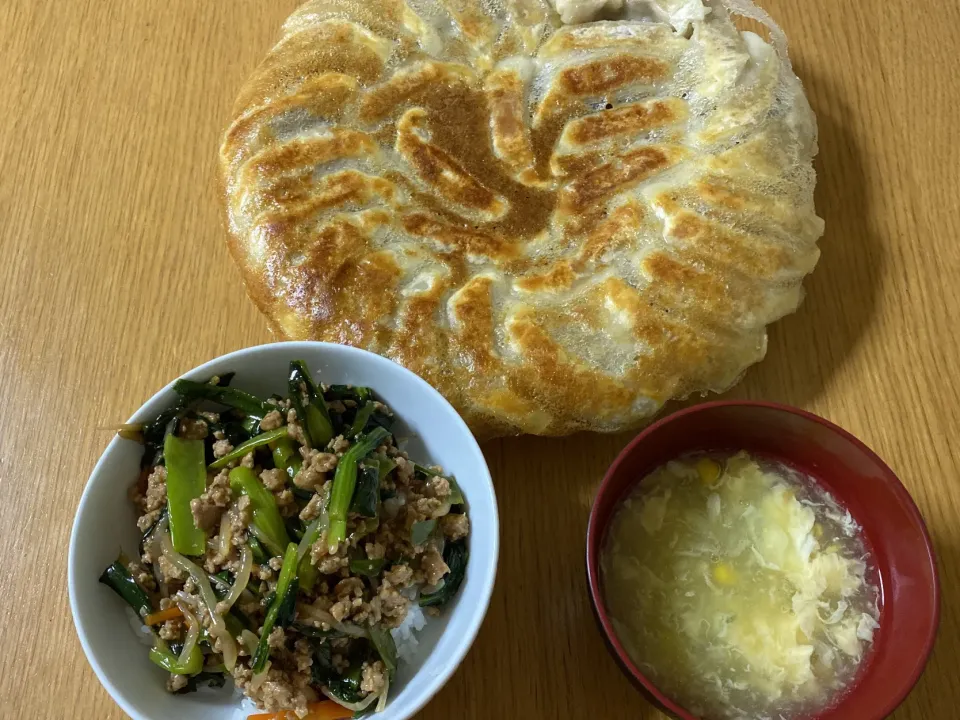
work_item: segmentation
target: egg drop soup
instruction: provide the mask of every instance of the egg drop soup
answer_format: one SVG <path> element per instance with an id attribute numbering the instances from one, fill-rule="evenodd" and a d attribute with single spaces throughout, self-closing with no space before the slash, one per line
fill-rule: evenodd
<path id="1" fill-rule="evenodd" d="M 879 615 L 876 573 L 855 521 L 821 486 L 786 466 L 741 453 L 728 457 L 694 456 L 667 463 L 650 474 L 617 510 L 602 552 L 601 567 L 604 598 L 618 638 L 635 664 L 660 690 L 690 712 L 707 719 L 790 720 L 829 706 L 852 681 L 869 650 Z"/>

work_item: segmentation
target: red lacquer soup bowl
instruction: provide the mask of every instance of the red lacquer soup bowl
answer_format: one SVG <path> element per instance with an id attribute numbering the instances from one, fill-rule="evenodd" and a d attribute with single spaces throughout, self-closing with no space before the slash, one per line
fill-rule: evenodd
<path id="1" fill-rule="evenodd" d="M 650 701 L 681 720 L 698 720 L 663 693 L 632 661 L 617 638 L 606 607 L 599 559 L 610 521 L 620 503 L 648 473 L 668 461 L 692 452 L 745 450 L 756 455 L 777 459 L 815 478 L 847 508 L 860 525 L 879 572 L 881 591 L 879 629 L 853 683 L 827 708 L 815 715 L 816 720 L 882 720 L 902 702 L 920 677 L 932 648 L 939 621 L 939 584 L 932 545 L 920 513 L 902 483 L 877 455 L 846 431 L 820 417 L 792 407 L 766 403 L 723 401 L 694 406 L 671 415 L 648 427 L 629 444 L 610 467 L 600 487 L 590 515 L 587 537 L 587 568 L 589 588 L 596 616 L 616 659 Z"/>

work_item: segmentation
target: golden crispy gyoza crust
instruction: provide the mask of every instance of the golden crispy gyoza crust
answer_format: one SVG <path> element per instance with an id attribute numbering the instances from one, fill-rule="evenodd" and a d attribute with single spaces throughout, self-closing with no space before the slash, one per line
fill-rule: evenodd
<path id="1" fill-rule="evenodd" d="M 767 324 L 798 307 L 802 279 L 816 264 L 822 225 L 813 208 L 815 120 L 786 58 L 755 36 L 737 32 L 720 0 L 628 0 L 618 18 L 564 26 L 552 6 L 538 0 L 312 0 L 287 20 L 281 38 L 242 90 L 219 154 L 230 246 L 252 297 L 281 337 L 349 343 L 392 358 L 425 378 L 449 398 L 479 436 L 521 433 L 556 435 L 582 430 L 613 431 L 641 424 L 671 398 L 725 389 L 765 353 Z"/>

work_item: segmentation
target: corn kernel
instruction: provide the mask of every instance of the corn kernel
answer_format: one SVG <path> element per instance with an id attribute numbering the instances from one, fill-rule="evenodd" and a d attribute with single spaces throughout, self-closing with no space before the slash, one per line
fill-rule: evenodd
<path id="1" fill-rule="evenodd" d="M 696 470 L 702 482 L 706 484 L 711 485 L 716 482 L 720 475 L 721 471 L 720 465 L 715 461 L 708 458 L 702 458 L 696 462 Z"/>
<path id="2" fill-rule="evenodd" d="M 726 563 L 721 563 L 714 566 L 713 571 L 713 576 L 715 581 L 722 585 L 730 586 L 736 584 L 736 574 L 732 567 Z"/>

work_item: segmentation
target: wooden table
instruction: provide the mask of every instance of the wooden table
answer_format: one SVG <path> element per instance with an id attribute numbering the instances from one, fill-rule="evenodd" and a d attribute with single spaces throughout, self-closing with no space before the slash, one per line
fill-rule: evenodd
<path id="1" fill-rule="evenodd" d="M 247 297 L 224 245 L 214 181 L 217 144 L 235 94 L 297 0 L 125 0 L 4 0 L 0 5 L 0 500 L 0 642 L 4 655 L 0 694 L 4 718 L 122 718 L 86 663 L 72 626 L 66 592 L 66 551 L 73 514 L 90 469 L 111 436 L 110 425 L 129 416 L 156 389 L 180 373 L 218 354 L 272 339 Z M 860 436 L 897 471 L 921 507 L 937 546 L 943 582 L 943 621 L 935 653 L 919 685 L 895 716 L 899 720 L 948 720 L 960 716 L 960 332 L 960 129 L 957 116 L 960 5 L 934 0 L 891 0 L 879 6 L 853 0 L 766 0 L 767 9 L 782 22 L 820 124 L 818 211 L 827 220 L 820 265 L 807 283 L 808 296 L 800 311 L 772 328 L 768 358 L 729 395 L 783 401 L 820 413 Z M 603 470 L 629 437 L 582 436 L 566 439 L 507 438 L 484 447 L 499 493 L 503 531 L 499 581 L 486 623 L 467 661 L 420 717 L 429 720 L 453 718 L 653 718 L 658 716 L 630 687 L 606 652 L 591 617 L 584 584 L 583 543 L 588 506 Z"/>

